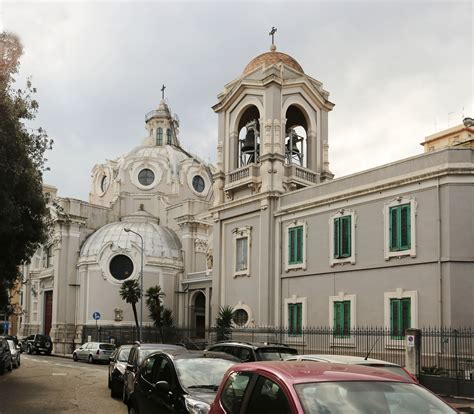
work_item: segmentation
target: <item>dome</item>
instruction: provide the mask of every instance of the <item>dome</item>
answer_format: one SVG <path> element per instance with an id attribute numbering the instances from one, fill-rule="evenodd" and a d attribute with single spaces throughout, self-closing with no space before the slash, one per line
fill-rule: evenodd
<path id="1" fill-rule="evenodd" d="M 275 51 L 272 51 L 264 53 L 256 57 L 249 62 L 245 68 L 243 72 L 244 75 L 249 73 L 258 67 L 262 65 L 267 66 L 275 64 L 282 63 L 294 69 L 299 72 L 304 73 L 303 69 L 297 61 L 293 58 L 287 54 Z"/>
<path id="2" fill-rule="evenodd" d="M 138 233 L 143 237 L 145 254 L 147 257 L 166 258 L 175 258 L 182 259 L 182 246 L 178 237 L 174 231 L 164 226 L 161 226 L 151 221 L 142 222 L 124 221 L 107 224 L 95 232 L 86 240 L 81 249 L 80 257 L 98 256 L 103 247 L 111 243 L 123 249 L 128 249 L 132 247 L 132 243 L 140 245 L 141 243 L 140 237 L 131 232 L 127 232 L 123 229 L 127 228 Z"/>

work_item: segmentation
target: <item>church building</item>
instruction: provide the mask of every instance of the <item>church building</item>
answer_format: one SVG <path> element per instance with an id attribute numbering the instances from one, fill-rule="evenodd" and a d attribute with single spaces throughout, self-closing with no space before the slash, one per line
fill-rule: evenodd
<path id="1" fill-rule="evenodd" d="M 95 326 L 94 312 L 100 312 L 99 325 L 129 326 L 134 323 L 131 307 L 119 297 L 122 281 L 139 278 L 142 266 L 144 290 L 158 284 L 164 292 L 164 306 L 172 310 L 176 325 L 192 328 L 198 338 L 214 323 L 220 306 L 232 305 L 236 327 L 285 326 L 296 336 L 306 326 L 327 326 L 345 333 L 355 326 L 384 326 L 395 329 L 427 326 L 471 326 L 474 314 L 474 151 L 472 146 L 443 146 L 413 157 L 336 179 L 329 168 L 328 119 L 334 106 L 321 82 L 307 75 L 295 58 L 276 50 L 274 43 L 270 50 L 249 61 L 238 78 L 225 85 L 213 109 L 218 114 L 217 165 L 209 165 L 180 147 L 179 124 L 165 100 L 144 118 L 147 135 L 142 144 L 121 157 L 93 167 L 89 202 L 56 196 L 56 188 L 46 186 L 54 221 L 50 242 L 38 250 L 24 270 L 22 334 L 50 333 L 57 352 L 71 352 L 71 347 L 86 340 L 82 335 L 84 326 Z M 467 123 L 446 132 L 472 136 L 474 125 Z M 144 324 L 151 324 L 145 311 Z"/>

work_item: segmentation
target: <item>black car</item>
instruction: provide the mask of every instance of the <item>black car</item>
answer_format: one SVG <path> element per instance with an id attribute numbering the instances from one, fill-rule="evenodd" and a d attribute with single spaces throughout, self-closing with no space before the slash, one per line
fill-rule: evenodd
<path id="1" fill-rule="evenodd" d="M 29 354 L 38 353 L 43 353 L 47 355 L 51 354 L 53 348 L 53 344 L 50 336 L 46 335 L 38 334 L 30 335 L 23 339 L 21 345 L 23 352 L 27 352 Z"/>
<path id="2" fill-rule="evenodd" d="M 111 390 L 111 396 L 113 398 L 122 396 L 123 388 L 123 376 L 125 372 L 127 363 L 132 345 L 123 345 L 118 348 L 110 358 L 109 367 L 108 382 L 108 386 Z"/>
<path id="3" fill-rule="evenodd" d="M 13 365 L 10 348 L 6 338 L 4 337 L 0 337 L 0 374 L 1 376 L 4 372 L 6 368 L 11 372 L 13 368 Z"/>
<path id="4" fill-rule="evenodd" d="M 183 346 L 167 344 L 141 344 L 138 342 L 132 346 L 127 363 L 125 372 L 123 376 L 123 385 L 122 400 L 126 405 L 128 402 L 129 396 L 133 391 L 134 386 L 135 374 L 140 366 L 145 357 L 154 352 L 162 350 L 186 350 Z"/>
<path id="5" fill-rule="evenodd" d="M 281 343 L 277 343 L 265 342 L 261 343 L 257 342 L 233 341 L 226 341 L 224 342 L 220 342 L 208 347 L 207 351 L 221 352 L 225 352 L 234 356 L 242 362 L 265 361 L 285 360 L 286 358 L 298 354 L 297 350 Z"/>
<path id="6" fill-rule="evenodd" d="M 146 358 L 137 373 L 133 391 L 128 405 L 129 413 L 137 414 L 160 413 L 164 414 L 207 413 L 215 397 L 220 383 L 227 369 L 240 361 L 236 358 L 224 353 L 200 351 L 173 350 L 175 351 L 159 352 L 152 354 Z"/>

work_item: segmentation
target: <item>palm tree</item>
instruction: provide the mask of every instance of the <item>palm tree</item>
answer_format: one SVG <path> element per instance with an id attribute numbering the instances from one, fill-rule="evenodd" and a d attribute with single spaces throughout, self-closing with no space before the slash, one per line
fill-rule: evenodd
<path id="1" fill-rule="evenodd" d="M 233 307 L 228 305 L 220 306 L 218 316 L 216 320 L 216 325 L 217 341 L 225 340 L 229 340 L 230 336 L 234 313 Z"/>
<path id="2" fill-rule="evenodd" d="M 146 294 L 146 304 L 148 308 L 150 318 L 154 321 L 154 325 L 158 327 L 160 332 L 161 340 L 163 343 L 163 334 L 162 329 L 163 323 L 162 316 L 163 310 L 161 301 L 165 294 L 161 289 L 162 288 L 158 285 L 151 287 L 147 289 Z"/>
<path id="3" fill-rule="evenodd" d="M 136 305 L 141 297 L 141 293 L 140 284 L 138 280 L 128 280 L 123 282 L 121 287 L 119 293 L 122 299 L 123 300 L 131 304 L 135 320 L 136 325 L 139 338 L 138 338 L 141 342 L 141 332 L 139 326 Z"/>

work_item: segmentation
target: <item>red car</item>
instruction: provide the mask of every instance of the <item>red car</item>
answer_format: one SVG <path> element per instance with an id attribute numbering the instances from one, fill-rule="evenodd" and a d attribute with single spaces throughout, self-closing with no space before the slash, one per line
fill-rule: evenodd
<path id="1" fill-rule="evenodd" d="M 273 361 L 269 362 L 255 362 L 235 365 L 226 372 L 215 399 L 208 414 L 294 414 L 298 413 L 315 414 L 453 414 L 457 412 L 434 394 L 423 387 L 407 379 L 379 369 L 355 365 L 307 362 Z"/>

